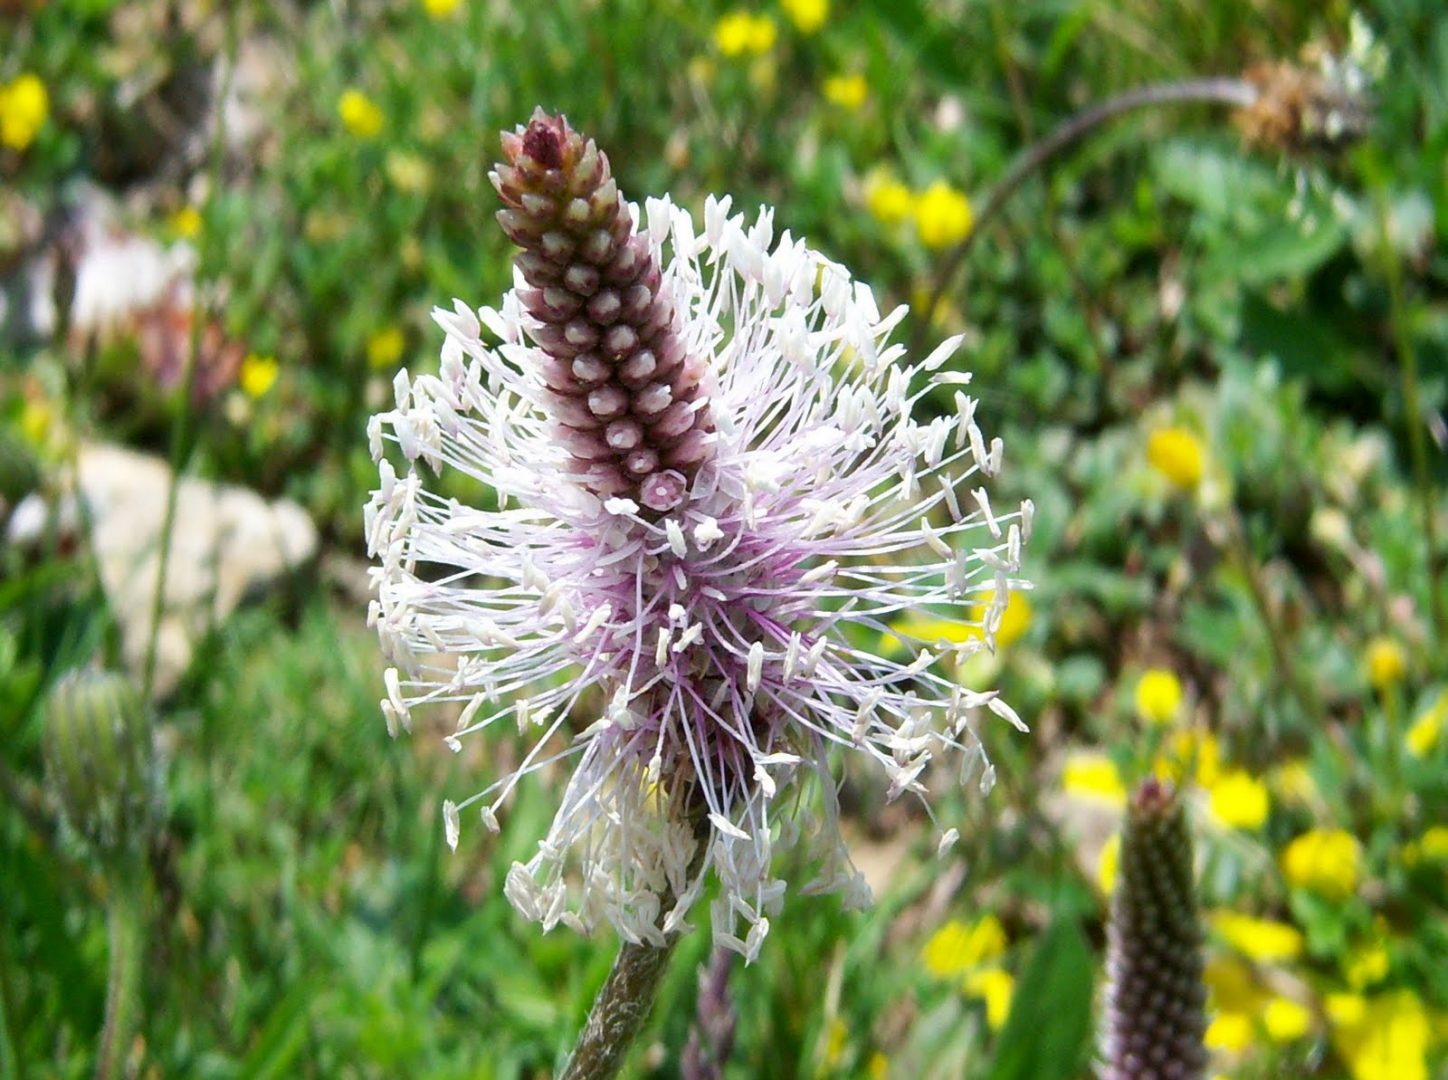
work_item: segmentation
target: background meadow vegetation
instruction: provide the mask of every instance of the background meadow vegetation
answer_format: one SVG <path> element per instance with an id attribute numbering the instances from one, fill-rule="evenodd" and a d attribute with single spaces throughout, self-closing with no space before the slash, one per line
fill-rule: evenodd
<path id="1" fill-rule="evenodd" d="M 545 104 L 598 138 L 631 198 L 667 192 L 696 211 L 709 191 L 777 207 L 777 221 L 869 280 L 884 303 L 923 304 L 938 268 L 1015 154 L 1085 104 L 1134 86 L 1349 50 L 1377 80 L 1369 135 L 1339 154 L 1247 147 L 1222 109 L 1193 107 L 1128 116 L 1027 184 L 987 227 L 922 332 L 926 343 L 960 330 L 986 428 L 1007 446 L 998 504 L 1029 495 L 1039 508 L 1026 566 L 1038 589 L 1011 602 L 996 655 L 973 659 L 959 678 L 1000 685 L 1033 732 L 991 731 L 998 783 L 987 797 L 942 783 L 935 813 L 962 841 L 938 860 L 932 823 L 865 773 L 846 781 L 847 828 L 879 901 L 864 915 L 791 893 L 758 964 L 732 974 L 738 1038 L 726 1076 L 1070 1078 L 1087 1075 L 1116 827 L 1126 791 L 1146 774 L 1170 774 L 1189 792 L 1207 926 L 1214 1072 L 1224 1077 L 1448 1077 L 1448 497 L 1448 256 L 1448 20 L 1435 0 L 1376 3 L 1131 0 L 776 0 L 762 4 L 409 0 L 221 4 L 198 0 L 14 0 L 0 5 L 0 272 L 6 278 L 53 239 L 47 227 L 87 192 L 108 192 L 133 233 L 194 251 L 198 319 L 187 326 L 199 373 L 189 382 L 149 362 L 134 338 L 0 337 L 0 415 L 5 441 L 7 504 L 31 487 L 53 490 L 80 442 L 103 439 L 166 455 L 192 473 L 299 500 L 321 530 L 319 567 L 217 626 L 157 716 L 166 808 L 149 859 L 149 934 L 132 1068 L 143 1077 L 536 1077 L 552 1073 L 612 960 L 614 941 L 535 932 L 502 899 L 502 874 L 542 836 L 556 797 L 548 783 L 525 784 L 499 836 L 468 829 L 455 856 L 443 846 L 439 802 L 474 791 L 508 738 L 444 749 L 445 723 L 389 741 L 378 711 L 382 664 L 365 616 L 360 511 L 374 477 L 363 428 L 399 368 L 436 364 L 432 304 L 493 303 L 510 282 L 508 243 L 493 223 L 496 134 Z M 0 550 L 0 1076 L 87 1076 L 105 997 L 107 879 L 61 826 L 40 758 L 45 696 L 67 669 L 117 659 L 117 619 L 82 545 Z M 706 933 L 684 941 L 632 1068 L 640 1075 L 676 1075 L 708 946 Z"/>

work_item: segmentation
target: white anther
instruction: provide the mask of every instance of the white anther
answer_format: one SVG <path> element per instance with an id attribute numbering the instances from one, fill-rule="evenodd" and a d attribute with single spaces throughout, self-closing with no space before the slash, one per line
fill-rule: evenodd
<path id="1" fill-rule="evenodd" d="M 746 685 L 749 692 L 753 693 L 757 691 L 761 683 L 764 654 L 764 647 L 762 642 L 756 642 L 751 645 L 748 656 Z"/>

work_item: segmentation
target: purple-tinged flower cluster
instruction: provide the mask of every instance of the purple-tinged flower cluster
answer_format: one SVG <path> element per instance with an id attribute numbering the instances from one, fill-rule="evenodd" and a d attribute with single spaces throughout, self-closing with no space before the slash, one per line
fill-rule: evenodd
<path id="1" fill-rule="evenodd" d="M 605 921 L 629 941 L 659 942 L 681 928 L 710 868 L 723 884 L 712 914 L 715 940 L 754 958 L 786 886 L 770 869 L 777 849 L 808 835 L 822 866 L 805 892 L 840 890 L 855 904 L 870 898 L 840 839 L 830 753 L 840 747 L 873 758 L 890 778 L 890 795 L 924 792 L 923 771 L 942 755 L 959 759 L 962 783 L 991 773 L 974 727 L 983 710 L 1022 725 L 997 694 L 964 689 L 948 676 L 949 662 L 989 645 L 1017 578 L 1032 505 L 997 515 L 982 484 L 1001 467 L 1002 445 L 981 435 L 966 374 L 946 369 L 959 338 L 912 364 L 888 339 L 906 309 L 880 314 L 869 287 L 786 232 L 776 238 L 769 209 L 749 223 L 723 199 L 706 201 L 702 226 L 665 198 L 618 205 L 607 251 L 569 250 L 547 237 L 568 193 L 596 214 L 608 167 L 560 121 L 541 117 L 506 140 L 498 187 L 521 206 L 526 154 L 541 162 L 529 181 L 561 199 L 502 220 L 517 239 L 561 252 L 546 268 L 527 250 L 500 308 L 436 310 L 445 337 L 439 374 L 396 377 L 396 408 L 375 418 L 368 432 L 382 478 L 365 517 L 377 596 L 370 611 L 390 663 L 382 709 L 394 733 L 419 705 L 454 703 L 461 716 L 449 743 L 510 719 L 533 745 L 516 769 L 444 812 L 449 843 L 457 843 L 461 811 L 474 806 L 488 826 L 523 777 L 546 767 L 572 764 L 561 807 L 534 857 L 511 868 L 505 893 L 525 917 L 586 931 Z M 672 357 L 691 418 L 688 455 L 667 459 L 683 436 L 672 427 L 654 435 L 625 370 L 645 341 L 600 353 L 586 324 L 559 348 L 560 336 L 608 283 L 606 275 L 571 274 L 572 266 L 602 264 L 635 251 L 651 295 L 633 304 Z M 649 472 L 604 454 L 620 412 L 584 417 L 591 385 L 623 387 L 641 438 L 622 452 L 653 447 L 669 476 L 650 499 Z M 975 638 L 913 643 L 910 657 L 880 656 L 866 647 L 907 611 L 974 626 L 966 613 L 986 593 L 994 594 Z M 425 487 L 421 467 L 461 473 L 496 492 L 496 509 L 470 508 Z M 814 776 L 823 806 L 798 814 L 776 808 L 789 784 Z M 932 389 L 955 410 L 922 422 L 912 416 Z M 383 452 L 390 440 L 409 463 L 400 476 Z M 540 124 L 561 142 L 544 146 Z"/>
<path id="2" fill-rule="evenodd" d="M 1206 1028 L 1206 988 L 1203 980 L 1202 935 L 1195 894 L 1192 839 L 1181 801 L 1170 787 L 1150 778 L 1135 791 L 1129 806 L 1122 843 L 1119 879 L 1113 897 L 1109 933 L 1107 1011 L 1104 1038 L 1105 1080 L 1201 1080 L 1209 1059 L 1203 1041 Z"/>

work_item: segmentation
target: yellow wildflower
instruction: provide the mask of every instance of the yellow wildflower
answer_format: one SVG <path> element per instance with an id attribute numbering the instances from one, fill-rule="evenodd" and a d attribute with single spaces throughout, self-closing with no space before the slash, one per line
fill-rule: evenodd
<path id="1" fill-rule="evenodd" d="M 1390 956 L 1385 946 L 1379 943 L 1361 947 L 1353 951 L 1346 959 L 1344 966 L 1344 975 L 1349 985 L 1356 989 L 1362 989 L 1379 983 L 1387 976 L 1390 966 Z"/>
<path id="2" fill-rule="evenodd" d="M 414 235 L 407 235 L 402 240 L 398 251 L 399 261 L 404 268 L 409 271 L 415 271 L 421 266 L 424 256 L 424 250 L 421 244 Z"/>
<path id="3" fill-rule="evenodd" d="M 384 113 L 373 101 L 360 91 L 355 89 L 348 89 L 340 96 L 337 108 L 339 117 L 344 127 L 350 134 L 363 138 L 374 138 L 381 131 L 384 124 Z"/>
<path id="4" fill-rule="evenodd" d="M 1379 636 L 1371 640 L 1367 645 L 1364 656 L 1364 666 L 1369 683 L 1377 690 L 1382 691 L 1402 680 L 1407 670 L 1407 658 L 1402 646 L 1394 639 L 1384 636 Z"/>
<path id="5" fill-rule="evenodd" d="M 1246 957 L 1259 962 L 1291 961 L 1301 955 L 1304 943 L 1302 933 L 1289 924 L 1223 910 L 1213 913 L 1209 919 L 1210 926 L 1222 940 Z"/>
<path id="6" fill-rule="evenodd" d="M 1448 692 L 1440 694 L 1434 704 L 1424 711 L 1409 728 L 1405 736 L 1405 744 L 1408 751 L 1413 757 L 1421 759 L 1430 755 L 1439 743 L 1443 728 L 1448 720 Z"/>
<path id="7" fill-rule="evenodd" d="M 1062 788 L 1067 794 L 1099 800 L 1118 806 L 1124 806 L 1126 799 L 1126 789 L 1115 762 L 1105 754 L 1098 751 L 1073 751 L 1066 756 L 1061 775 Z"/>
<path id="8" fill-rule="evenodd" d="M 1327 995 L 1324 1001 L 1324 1011 L 1331 1022 L 1338 1027 L 1358 1027 L 1364 1022 L 1368 1002 L 1362 995 L 1350 993 L 1334 993 Z"/>
<path id="9" fill-rule="evenodd" d="M 985 1002 L 987 1022 L 992 1031 L 998 1031 L 1003 1025 L 1008 1016 L 1014 991 L 1014 977 L 1001 967 L 987 967 L 969 974 L 964 981 L 963 987 L 967 995 Z"/>
<path id="10" fill-rule="evenodd" d="M 1239 1053 L 1247 1048 L 1251 1043 L 1253 1027 L 1251 1018 L 1248 1014 L 1235 1012 L 1219 1012 L 1211 1021 L 1204 1036 L 1204 1043 L 1208 1048 L 1229 1053 Z"/>
<path id="11" fill-rule="evenodd" d="M 864 184 L 865 205 L 869 213 L 884 225 L 895 225 L 910 217 L 914 203 L 914 199 L 908 187 L 883 168 L 876 168 L 867 177 Z"/>
<path id="12" fill-rule="evenodd" d="M 366 347 L 368 365 L 373 369 L 385 369 L 396 365 L 401 358 L 405 348 L 405 340 L 402 332 L 397 326 L 388 326 L 375 332 L 369 337 Z"/>
<path id="13" fill-rule="evenodd" d="M 828 0 L 781 0 L 781 6 L 799 31 L 806 35 L 814 33 L 823 26 L 828 16 L 829 4 Z"/>
<path id="14" fill-rule="evenodd" d="M 970 971 L 1002 954 L 1007 944 L 1003 926 L 995 915 L 987 914 L 969 926 L 956 919 L 949 920 L 934 933 L 923 948 L 921 958 L 926 970 L 933 976 L 939 978 L 952 978 Z"/>
<path id="15" fill-rule="evenodd" d="M 938 180 L 925 190 L 914 202 L 913 210 L 917 231 L 921 241 L 927 248 L 938 249 L 951 247 L 965 238 L 970 232 L 974 222 L 973 210 L 967 196 L 942 180 Z"/>
<path id="16" fill-rule="evenodd" d="M 1316 784 L 1306 763 L 1301 759 L 1293 759 L 1282 764 L 1274 771 L 1273 782 L 1278 794 L 1284 801 L 1300 805 L 1309 803 L 1317 797 Z"/>
<path id="17" fill-rule="evenodd" d="M 1448 826 L 1442 825 L 1436 825 L 1427 829 L 1419 839 L 1418 844 L 1421 857 L 1429 861 L 1448 861 Z"/>
<path id="18" fill-rule="evenodd" d="M 921 953 L 921 963 L 938 979 L 950 979 L 973 969 L 1005 952 L 1005 929 L 996 915 L 983 915 L 968 927 L 958 919 L 952 919 L 932 934 Z"/>
<path id="19" fill-rule="evenodd" d="M 239 377 L 239 383 L 245 394 L 254 399 L 258 399 L 270 391 L 279 376 L 279 365 L 274 357 L 255 354 L 248 354 L 242 362 Z"/>
<path id="20" fill-rule="evenodd" d="M 55 410 L 48 401 L 38 398 L 28 398 L 22 408 L 19 423 L 19 428 L 22 435 L 32 446 L 41 447 L 45 445 L 55 425 Z"/>
<path id="21" fill-rule="evenodd" d="M 47 120 L 49 109 L 49 99 L 44 83 L 34 74 L 22 73 L 9 83 L 0 87 L 0 143 L 17 151 L 23 151 L 31 145 Z"/>
<path id="22" fill-rule="evenodd" d="M 1426 1057 L 1431 1035 L 1430 1019 L 1422 1003 L 1411 990 L 1399 991 L 1368 999 L 1347 995 L 1335 995 L 1329 999 L 1328 1012 L 1334 1022 L 1333 1043 L 1347 1065 L 1354 1080 L 1428 1080 Z"/>
<path id="23" fill-rule="evenodd" d="M 1135 706 L 1137 714 L 1143 719 L 1158 725 L 1168 723 L 1177 713 L 1183 700 L 1183 688 L 1174 673 L 1167 669 L 1153 668 L 1144 672 L 1138 681 L 1135 692 Z"/>
<path id="24" fill-rule="evenodd" d="M 203 220 L 200 212 L 195 206 L 186 205 L 172 214 L 169 223 L 170 232 L 180 238 L 190 240 L 200 235 L 203 225 Z"/>
<path id="25" fill-rule="evenodd" d="M 1173 732 L 1163 752 L 1154 764 L 1154 773 L 1159 778 L 1181 786 L 1191 779 L 1202 787 L 1209 789 L 1215 784 L 1220 774 L 1220 749 L 1215 736 L 1209 731 L 1194 729 L 1184 729 Z"/>
<path id="26" fill-rule="evenodd" d="M 1264 1006 L 1261 1013 L 1263 1025 L 1270 1039 L 1278 1043 L 1288 1043 L 1301 1038 L 1311 1030 L 1312 1015 L 1309 1009 L 1295 1000 L 1279 995 L 1271 998 Z"/>
<path id="27" fill-rule="evenodd" d="M 1109 896 L 1113 893 L 1119 870 L 1121 841 L 1121 837 L 1118 832 L 1110 838 L 1103 847 L 1099 857 L 1097 871 L 1097 883 L 1103 894 Z"/>
<path id="28" fill-rule="evenodd" d="M 836 1069 L 842 1062 L 848 1045 L 849 1027 L 840 1017 L 835 1017 L 830 1022 L 825 1034 L 824 1065 L 830 1070 Z"/>
<path id="29" fill-rule="evenodd" d="M 868 86 L 864 77 L 857 73 L 846 75 L 835 75 L 824 79 L 823 92 L 825 99 L 837 106 L 851 111 L 859 109 L 867 98 Z"/>
<path id="30" fill-rule="evenodd" d="M 777 29 L 773 19 L 763 15 L 756 16 L 740 8 L 723 15 L 717 22 L 714 31 L 715 43 L 720 52 L 727 57 L 736 57 L 748 54 L 759 55 L 769 51 L 776 42 Z"/>
<path id="31" fill-rule="evenodd" d="M 887 1056 L 882 1051 L 874 1051 L 868 1060 L 866 1069 L 869 1080 L 887 1080 L 889 1072 L 889 1062 Z"/>
<path id="32" fill-rule="evenodd" d="M 942 642 L 956 644 L 979 636 L 976 628 L 965 624 L 915 613 L 905 616 L 891 625 L 892 633 L 883 634 L 881 640 L 882 649 L 894 650 L 906 647 L 905 638 L 920 642 L 935 644 Z"/>
<path id="33" fill-rule="evenodd" d="M 1226 826 L 1247 830 L 1259 830 L 1267 820 L 1270 807 L 1268 789 L 1264 783 L 1243 770 L 1236 769 L 1223 774 L 1209 790 L 1211 812 L 1216 819 Z"/>
<path id="34" fill-rule="evenodd" d="M 997 648 L 1007 648 L 1023 636 L 1029 628 L 1033 614 L 1033 607 L 1026 595 L 1019 591 L 1011 591 L 1000 615 L 1000 621 L 995 635 Z M 973 622 L 983 624 L 996 600 L 995 590 L 988 590 L 977 595 L 971 606 L 969 616 Z M 974 631 L 969 636 L 976 637 L 981 636 L 981 631 Z"/>
<path id="35" fill-rule="evenodd" d="M 435 20 L 442 20 L 452 17 L 462 7 L 462 0 L 422 0 L 423 6 L 427 14 Z"/>
<path id="36" fill-rule="evenodd" d="M 431 183 L 431 172 L 425 160 L 417 155 L 399 150 L 393 150 L 388 153 L 384 162 L 384 170 L 389 180 L 399 191 L 409 194 L 425 194 L 429 188 Z"/>
<path id="37" fill-rule="evenodd" d="M 983 637 L 983 625 L 995 599 L 994 590 L 989 590 L 978 595 L 967 611 L 968 622 L 960 622 L 918 613 L 908 614 L 892 625 L 895 632 L 882 636 L 882 645 L 886 648 L 900 648 L 904 643 L 902 638 L 906 637 L 933 644 L 941 643 L 958 644 Z M 1000 621 L 996 634 L 997 648 L 1004 648 L 1018 640 L 1027 630 L 1033 615 L 1033 608 L 1023 592 L 1012 592 L 1000 614 Z"/>
<path id="38" fill-rule="evenodd" d="M 1176 486 L 1188 490 L 1194 489 L 1201 482 L 1205 469 L 1205 450 L 1201 440 L 1193 433 L 1184 427 L 1163 427 L 1155 430 L 1149 435 L 1146 450 L 1148 463 Z"/>
<path id="39" fill-rule="evenodd" d="M 1216 953 L 1209 958 L 1204 969 L 1204 981 L 1208 989 L 1211 1005 L 1217 1011 L 1250 1014 L 1259 1011 L 1266 997 L 1266 992 L 1258 984 L 1252 967 L 1245 961 L 1235 955 Z"/>
<path id="40" fill-rule="evenodd" d="M 334 242 L 346 234 L 352 223 L 349 217 L 339 212 L 319 209 L 309 212 L 303 222 L 303 235 L 310 243 L 323 244 Z"/>
<path id="41" fill-rule="evenodd" d="M 1361 853 L 1360 845 L 1353 835 L 1341 829 L 1314 829 L 1295 838 L 1281 854 L 1281 866 L 1285 877 L 1292 886 L 1315 892 L 1331 899 L 1343 899 L 1354 892 L 1359 882 Z"/>

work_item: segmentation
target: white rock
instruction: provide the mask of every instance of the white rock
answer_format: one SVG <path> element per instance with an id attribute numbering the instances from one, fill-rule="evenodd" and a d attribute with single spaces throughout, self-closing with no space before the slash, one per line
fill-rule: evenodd
<path id="1" fill-rule="evenodd" d="M 316 529 L 306 512 L 290 499 L 271 502 L 244 488 L 183 477 L 178 488 L 173 539 L 167 565 L 162 614 L 158 633 L 154 694 L 160 698 L 170 693 L 189 666 L 197 641 L 248 597 L 260 592 L 313 557 L 319 544 Z M 149 643 L 160 547 L 171 469 L 163 459 L 110 445 L 84 445 L 78 453 L 78 483 L 101 580 L 120 628 L 124 660 L 138 678 L 143 673 Z M 30 547 L 43 540 L 51 514 L 33 495 L 16 508 L 8 529 L 10 542 Z M 79 518 L 73 493 L 59 511 L 60 528 L 74 530 Z"/>

